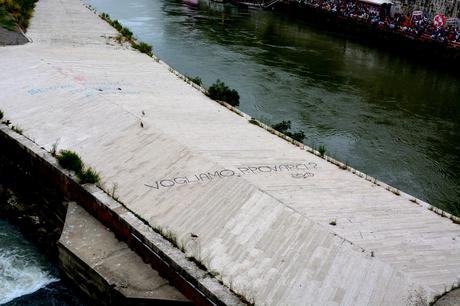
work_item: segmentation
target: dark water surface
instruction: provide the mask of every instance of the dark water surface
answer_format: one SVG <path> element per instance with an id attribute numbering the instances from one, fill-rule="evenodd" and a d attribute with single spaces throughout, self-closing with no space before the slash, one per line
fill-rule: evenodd
<path id="1" fill-rule="evenodd" d="M 157 55 L 179 71 L 190 76 L 200 76 L 207 87 L 218 78 L 239 91 L 241 98 L 240 108 L 245 112 L 268 123 L 291 120 L 295 129 L 303 129 L 306 135 L 305 144 L 316 147 L 324 143 L 328 154 L 368 174 L 435 205 L 460 215 L 460 75 L 435 70 L 405 58 L 349 40 L 341 36 L 315 29 L 293 18 L 275 12 L 241 8 L 200 0 L 196 3 L 167 0 L 85 0 L 100 12 L 106 12 L 132 30 L 138 38 L 152 44 Z"/>

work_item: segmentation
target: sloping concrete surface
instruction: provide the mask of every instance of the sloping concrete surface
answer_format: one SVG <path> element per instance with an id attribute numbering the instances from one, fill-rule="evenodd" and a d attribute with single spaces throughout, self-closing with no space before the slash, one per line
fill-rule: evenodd
<path id="1" fill-rule="evenodd" d="M 172 231 L 186 250 L 218 275 L 226 285 L 260 305 L 401 305 L 416 304 L 418 299 L 430 299 L 457 284 L 460 277 L 460 227 L 447 218 L 442 218 L 425 207 L 338 167 L 271 134 L 209 99 L 168 71 L 168 67 L 115 42 L 116 32 L 76 0 L 40 0 L 28 33 L 34 43 L 19 47 L 0 48 L 0 107 L 14 124 L 24 129 L 24 134 L 49 150 L 57 141 L 60 149 L 70 149 L 78 152 L 86 163 L 98 170 L 107 189 L 116 183 L 118 198 L 153 226 Z"/>

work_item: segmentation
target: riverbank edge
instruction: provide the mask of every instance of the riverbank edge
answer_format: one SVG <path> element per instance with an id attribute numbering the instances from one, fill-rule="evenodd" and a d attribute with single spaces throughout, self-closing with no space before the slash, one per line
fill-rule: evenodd
<path id="1" fill-rule="evenodd" d="M 338 160 L 321 153 L 321 152 L 274 129 L 270 126 L 254 118 L 235 107 L 224 101 L 214 100 L 212 100 L 240 116 L 248 120 L 249 123 L 256 125 L 272 134 L 277 136 L 306 151 L 324 159 L 329 162 L 337 166 L 342 170 L 346 170 L 380 187 L 382 187 L 396 195 L 406 198 L 412 203 L 423 207 L 443 217 L 449 218 L 453 222 L 460 225 L 460 216 L 456 216 L 417 198 L 396 188 L 362 172 Z M 203 94 L 207 96 L 207 89 L 204 87 L 195 83 L 191 79 L 174 68 L 162 60 L 154 52 L 149 56 L 157 63 L 165 67 L 166 69 L 177 77 Z M 91 12 L 97 16 L 102 20 L 108 21 L 101 17 L 104 12 L 98 12 L 93 6 L 85 4 L 83 1 L 81 3 Z M 128 44 L 121 42 L 120 44 L 132 49 L 132 51 L 137 51 Z M 460 58 L 460 49 L 458 54 Z"/>
<path id="2" fill-rule="evenodd" d="M 453 223 L 460 224 L 460 217 L 456 216 L 400 190 L 350 166 L 336 159 L 323 154 L 317 150 L 282 133 L 274 129 L 270 126 L 254 118 L 224 101 L 213 100 L 227 109 L 248 120 L 248 123 L 256 125 L 270 133 L 275 135 L 281 138 L 295 146 L 303 150 L 322 158 L 343 170 L 348 171 L 365 180 L 371 182 L 375 185 L 404 198 L 405 198 L 411 203 L 425 208 L 443 217 L 450 219 Z M 158 63 L 164 66 L 177 77 L 205 95 L 207 91 L 204 87 L 198 85 L 192 81 L 186 76 L 169 65 L 154 54 L 153 54 L 152 58 Z"/>
<path id="3" fill-rule="evenodd" d="M 51 154 L 28 138 L 15 132 L 3 124 L 0 128 L 0 144 L 2 157 L 16 164 L 19 169 L 23 169 L 30 176 L 40 181 L 40 185 L 45 185 L 54 189 L 64 198 L 77 203 L 89 212 L 104 225 L 112 230 L 118 238 L 126 243 L 139 255 L 165 278 L 169 280 L 181 293 L 195 303 L 201 305 L 244 305 L 242 301 L 226 287 L 215 279 L 209 272 L 202 269 L 194 262 L 188 259 L 185 254 L 146 224 L 120 203 L 114 200 L 100 188 L 92 184 L 80 185 L 76 176 L 72 173 L 60 167 L 57 161 Z"/>
<path id="4" fill-rule="evenodd" d="M 460 48 L 449 44 L 434 40 L 425 39 L 421 37 L 412 36 L 408 34 L 380 27 L 363 21 L 341 16 L 331 11 L 327 11 L 321 8 L 317 8 L 294 1 L 279 1 L 273 5 L 274 11 L 290 16 L 292 16 L 314 27 L 342 34 L 346 37 L 350 38 L 354 38 L 357 42 L 384 49 L 392 53 L 411 59 L 415 59 L 417 63 L 429 66 L 437 69 L 441 68 L 457 74 L 460 67 Z"/>

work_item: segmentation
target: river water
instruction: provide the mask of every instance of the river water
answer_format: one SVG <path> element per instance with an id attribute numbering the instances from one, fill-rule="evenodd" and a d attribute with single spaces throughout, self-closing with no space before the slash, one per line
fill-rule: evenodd
<path id="1" fill-rule="evenodd" d="M 327 154 L 387 183 L 460 216 L 460 75 L 435 70 L 407 57 L 402 57 L 346 38 L 340 35 L 316 29 L 298 20 L 280 13 L 255 9 L 244 9 L 202 0 L 138 0 L 134 1 L 116 0 L 85 0 L 99 12 L 106 12 L 132 30 L 138 38 L 153 45 L 156 55 L 185 75 L 201 77 L 206 87 L 219 78 L 241 94 L 240 110 L 270 124 L 290 119 L 295 130 L 300 129 L 306 133 L 305 144 L 316 147 L 322 144 L 326 147 Z"/>
<path id="2" fill-rule="evenodd" d="M 25 239 L 17 227 L 12 225 L 5 220 L 0 219 L 0 304 L 4 304 L 7 306 L 47 306 L 51 305 L 70 306 L 84 306 L 73 290 L 69 289 L 59 278 L 59 272 L 56 266 L 42 255 L 39 250 Z"/>

